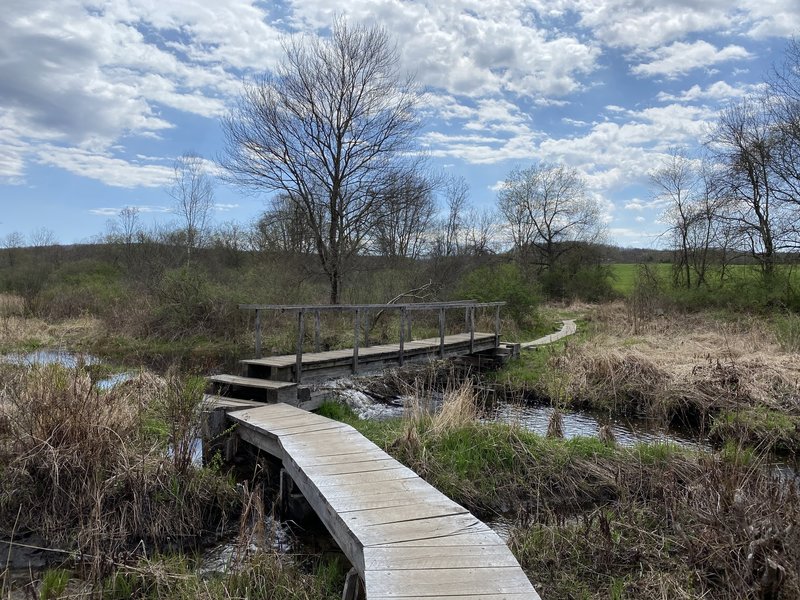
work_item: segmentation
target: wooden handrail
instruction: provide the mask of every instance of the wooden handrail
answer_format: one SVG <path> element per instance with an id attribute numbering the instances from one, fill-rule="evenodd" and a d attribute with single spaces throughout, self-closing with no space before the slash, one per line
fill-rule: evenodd
<path id="1" fill-rule="evenodd" d="M 315 319 L 314 326 L 314 352 L 320 352 L 320 315 L 322 311 L 331 312 L 354 312 L 354 335 L 352 368 L 354 375 L 358 370 L 358 358 L 362 317 L 368 322 L 370 310 L 400 310 L 400 352 L 399 363 L 403 364 L 404 343 L 412 340 L 410 311 L 438 311 L 440 345 L 439 354 L 444 357 L 444 345 L 446 310 L 459 308 L 465 310 L 465 329 L 470 335 L 470 353 L 474 348 L 475 308 L 495 308 L 495 345 L 499 345 L 500 327 L 500 309 L 507 302 L 481 302 L 473 300 L 391 304 L 308 305 L 239 304 L 239 309 L 255 311 L 255 350 L 256 358 L 261 358 L 262 350 L 262 311 L 297 312 L 298 332 L 296 355 L 296 367 L 295 378 L 297 383 L 301 383 L 302 371 L 303 340 L 305 333 L 305 313 L 313 311 Z M 369 346 L 368 333 L 365 332 L 364 346 Z"/>

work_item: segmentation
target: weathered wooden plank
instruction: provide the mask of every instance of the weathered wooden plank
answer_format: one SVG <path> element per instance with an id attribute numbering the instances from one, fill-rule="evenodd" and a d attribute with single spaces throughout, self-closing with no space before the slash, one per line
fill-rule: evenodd
<path id="1" fill-rule="evenodd" d="M 346 453 L 336 454 L 328 454 L 324 456 L 315 455 L 307 455 L 300 457 L 295 457 L 297 464 L 304 468 L 330 465 L 349 464 L 357 464 L 363 462 L 371 462 L 375 460 L 380 460 L 384 458 L 390 458 L 386 453 L 376 447 L 373 449 L 365 450 L 353 449 L 348 447 Z"/>
<path id="2" fill-rule="evenodd" d="M 437 537 L 423 538 L 405 541 L 382 542 L 367 544 L 364 546 L 379 547 L 430 547 L 447 548 L 455 546 L 491 546 L 493 545 L 507 547 L 503 540 L 496 535 L 493 537 L 484 532 L 478 533 L 465 533 L 454 535 L 448 535 Z"/>
<path id="3" fill-rule="evenodd" d="M 350 461 L 324 465 L 310 464 L 307 466 L 300 465 L 306 473 L 311 477 L 322 475 L 333 475 L 349 473 L 358 473 L 395 468 L 398 464 L 396 460 L 387 456 L 370 460 L 358 461 Z"/>
<path id="4" fill-rule="evenodd" d="M 276 428 L 269 430 L 272 434 L 280 436 L 287 436 L 305 434 L 309 433 L 339 431 L 346 428 L 349 426 L 343 424 L 329 423 L 315 423 L 311 422 L 306 424 L 282 428 Z"/>
<path id="5" fill-rule="evenodd" d="M 473 597 L 485 594 L 534 594 L 529 598 L 539 598 L 532 586 L 519 567 L 489 567 L 483 568 L 434 569 L 406 570 L 366 571 L 365 584 L 371 600 L 373 596 L 390 598 L 407 597 L 453 596 L 461 595 Z"/>
<path id="6" fill-rule="evenodd" d="M 263 389 L 268 389 L 272 390 L 279 389 L 286 389 L 297 386 L 292 382 L 286 382 L 246 377 L 224 374 L 210 376 L 206 379 L 210 381 L 223 384 Z"/>
<path id="7" fill-rule="evenodd" d="M 335 498 L 343 497 L 354 498 L 374 498 L 412 491 L 428 491 L 431 486 L 419 478 L 413 479 L 406 479 L 383 482 L 378 489 L 373 483 L 365 484 L 356 484 L 348 486 L 332 487 L 324 489 L 324 495 L 330 503 Z"/>
<path id="8" fill-rule="evenodd" d="M 452 502 L 447 503 L 437 500 L 421 502 L 417 498 L 417 503 L 391 507 L 367 509 L 345 512 L 337 506 L 337 510 L 347 524 L 354 528 L 377 525 L 402 524 L 409 524 L 414 521 L 469 514 L 467 510 Z"/>
<path id="9" fill-rule="evenodd" d="M 240 424 L 239 431 L 242 439 L 282 458 L 285 469 L 365 581 L 369 600 L 409 598 L 488 599 L 537 600 L 538 596 L 506 546 L 496 533 L 468 512 L 375 446 L 351 427 L 309 414 L 290 405 L 271 405 L 229 413 Z"/>
<path id="10" fill-rule="evenodd" d="M 366 571 L 375 570 L 402 570 L 483 567 L 518 567 L 518 563 L 505 545 L 488 545 L 484 546 L 453 546 L 443 553 L 439 548 L 431 547 L 401 547 L 393 546 L 377 548 L 373 547 L 365 549 L 365 567 Z"/>
<path id="11" fill-rule="evenodd" d="M 395 467 L 379 470 L 360 473 L 350 473 L 326 476 L 315 476 L 313 479 L 318 488 L 323 489 L 330 487 L 338 488 L 358 484 L 381 484 L 388 481 L 394 481 L 406 479 L 411 479 L 419 477 L 413 471 L 397 463 Z M 381 485 L 376 485 L 377 490 Z"/>
<path id="12" fill-rule="evenodd" d="M 358 528 L 358 534 L 363 546 L 392 544 L 396 543 L 421 541 L 446 537 L 451 538 L 456 538 L 463 535 L 482 535 L 487 536 L 483 543 L 488 543 L 496 534 L 487 526 L 472 515 L 468 513 L 464 514 L 395 523 L 377 524 Z"/>

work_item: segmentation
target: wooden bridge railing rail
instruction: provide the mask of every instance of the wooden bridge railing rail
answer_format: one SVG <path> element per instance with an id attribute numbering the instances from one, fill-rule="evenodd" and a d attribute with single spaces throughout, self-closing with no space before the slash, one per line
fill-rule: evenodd
<path id="1" fill-rule="evenodd" d="M 256 358 L 262 358 L 262 326 L 261 317 L 263 311 L 292 312 L 297 313 L 298 329 L 295 375 L 296 382 L 301 383 L 302 369 L 303 343 L 305 335 L 305 318 L 307 313 L 314 313 L 314 344 L 315 352 L 320 352 L 321 312 L 354 313 L 353 374 L 358 373 L 358 358 L 363 314 L 367 320 L 365 331 L 369 330 L 368 320 L 370 311 L 398 310 L 400 314 L 399 337 L 399 365 L 403 364 L 405 342 L 412 340 L 410 311 L 438 311 L 439 344 L 439 355 L 444 358 L 445 350 L 445 338 L 446 310 L 451 309 L 465 309 L 465 330 L 470 336 L 470 354 L 474 348 L 475 320 L 475 309 L 480 308 L 495 308 L 494 326 L 495 346 L 499 345 L 500 325 L 500 309 L 506 302 L 480 302 L 473 300 L 454 301 L 394 304 L 307 305 L 240 304 L 239 309 L 255 311 L 255 350 Z"/>

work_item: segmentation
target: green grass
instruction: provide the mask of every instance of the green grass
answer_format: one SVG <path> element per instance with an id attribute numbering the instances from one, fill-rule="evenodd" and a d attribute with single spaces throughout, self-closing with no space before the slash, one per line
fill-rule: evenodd
<path id="1" fill-rule="evenodd" d="M 519 358 L 511 361 L 496 372 L 489 375 L 495 382 L 504 384 L 512 391 L 516 390 L 523 391 L 535 389 L 543 390 L 543 378 L 547 378 L 553 374 L 548 366 L 551 359 L 564 354 L 567 348 L 575 344 L 583 343 L 591 334 L 589 320 L 576 318 L 577 333 L 551 344 L 522 350 Z"/>
<path id="2" fill-rule="evenodd" d="M 763 407 L 724 411 L 714 418 L 710 434 L 711 439 L 721 443 L 735 443 L 740 446 L 751 446 L 766 450 L 794 453 L 800 451 L 800 417 L 787 414 L 785 412 Z"/>
<path id="3" fill-rule="evenodd" d="M 682 290 L 676 299 L 691 304 L 713 304 L 714 301 L 736 305 L 762 303 L 772 301 L 771 295 L 776 296 L 775 300 L 780 301 L 780 296 L 789 294 L 790 290 L 800 288 L 800 271 L 789 266 L 779 265 L 776 272 L 777 280 L 771 291 L 765 289 L 759 268 L 752 265 L 730 265 L 727 270 L 725 281 L 720 282 L 718 271 L 713 268 L 707 272 L 708 289 L 694 290 Z M 609 264 L 610 280 L 614 291 L 625 297 L 629 297 L 633 291 L 638 270 L 642 265 L 630 263 Z M 651 269 L 665 290 L 669 290 L 672 283 L 672 263 L 646 263 L 647 267 Z"/>

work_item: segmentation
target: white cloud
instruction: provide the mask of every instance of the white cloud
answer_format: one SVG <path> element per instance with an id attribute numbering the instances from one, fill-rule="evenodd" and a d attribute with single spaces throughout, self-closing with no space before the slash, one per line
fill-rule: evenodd
<path id="1" fill-rule="evenodd" d="M 632 67 L 631 71 L 636 75 L 645 76 L 655 76 L 662 75 L 672 78 L 685 74 L 692 70 L 699 68 L 708 68 L 715 64 L 728 61 L 750 58 L 751 54 L 743 46 L 729 45 L 720 49 L 705 41 L 700 40 L 693 43 L 675 42 L 668 46 L 662 47 L 648 53 L 649 62 L 641 63 Z"/>
<path id="2" fill-rule="evenodd" d="M 172 213 L 174 209 L 164 206 L 142 205 L 132 205 L 125 208 L 133 208 L 142 214 L 152 213 L 157 214 Z M 117 217 L 123 209 L 123 207 L 99 207 L 90 209 L 87 212 L 94 215 L 109 217 Z"/>
<path id="3" fill-rule="evenodd" d="M 78 175 L 100 181 L 110 186 L 131 188 L 136 187 L 156 187 L 168 184 L 173 175 L 173 169 L 159 165 L 143 165 L 129 162 L 109 155 L 78 148 L 48 145 L 39 147 L 36 154 L 40 163 L 61 168 Z"/>
<path id="4" fill-rule="evenodd" d="M 663 91 L 658 93 L 657 99 L 662 102 L 691 102 L 707 100 L 715 102 L 722 102 L 733 99 L 743 97 L 756 91 L 760 87 L 756 85 L 744 85 L 735 87 L 724 81 L 720 80 L 706 87 L 702 87 L 696 84 L 690 88 L 677 94 L 673 94 Z"/>
<path id="5" fill-rule="evenodd" d="M 787 37 L 798 34 L 800 30 L 800 11 L 796 0 L 745 0 L 744 4 L 747 8 L 751 25 L 747 33 L 756 38 L 765 38 L 773 36 Z"/>
<path id="6" fill-rule="evenodd" d="M 354 0 L 338 5 L 325 0 L 294 1 L 292 17 L 295 26 L 308 31 L 315 31 L 328 26 L 335 15 L 342 14 L 355 22 L 391 24 L 391 34 L 397 39 L 404 66 L 416 73 L 421 84 L 457 95 L 478 97 L 507 92 L 544 101 L 562 97 L 581 88 L 580 76 L 594 70 L 601 51 L 596 44 L 561 29 L 540 25 L 531 15 L 530 4 L 522 0 L 505 0 L 501 2 L 479 2 L 472 0 L 433 3 L 403 2 L 392 0 Z"/>
<path id="7" fill-rule="evenodd" d="M 643 210 L 645 208 L 645 204 L 639 199 L 635 199 L 625 205 L 625 209 L 639 211 Z"/>
<path id="8" fill-rule="evenodd" d="M 688 2 L 684 0 L 574 0 L 571 4 L 580 13 L 580 24 L 592 30 L 594 35 L 610 46 L 641 49 L 654 48 L 697 32 L 710 31 L 723 31 L 735 26 L 737 17 L 741 18 L 736 9 L 729 0 L 704 0 L 700 2 Z"/>

